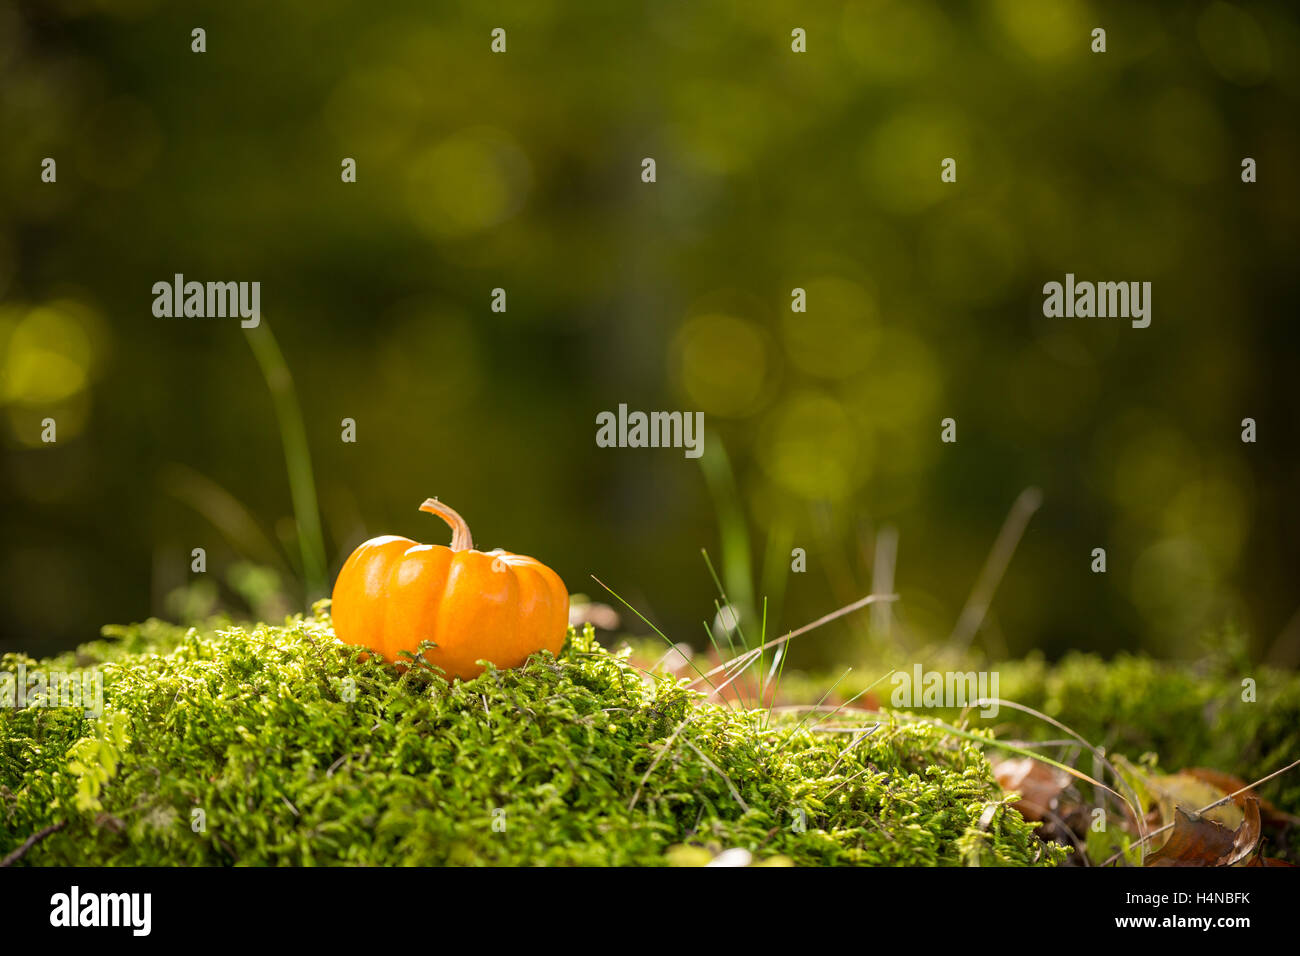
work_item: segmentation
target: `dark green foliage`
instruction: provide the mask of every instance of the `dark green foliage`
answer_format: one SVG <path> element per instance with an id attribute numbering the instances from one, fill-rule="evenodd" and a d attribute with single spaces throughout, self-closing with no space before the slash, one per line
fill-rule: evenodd
<path id="1" fill-rule="evenodd" d="M 0 856 L 51 823 L 67 822 L 22 859 L 31 864 L 655 864 L 691 859 L 680 845 L 750 849 L 757 859 L 800 864 L 1049 864 L 1065 853 L 1043 846 L 997 788 L 980 746 L 917 724 L 889 720 L 845 755 L 853 734 L 826 732 L 832 721 L 764 725 L 765 714 L 710 705 L 667 678 L 650 678 L 595 643 L 590 634 L 572 634 L 559 660 L 539 654 L 523 668 L 450 684 L 421 667 L 399 675 L 335 641 L 326 615 L 277 626 L 185 630 L 156 622 L 106 630 L 107 638 L 45 664 L 23 658 L 26 668 L 97 667 L 104 673 L 105 708 L 96 720 L 69 709 L 0 709 Z M 20 657 L 6 654 L 2 668 L 15 671 Z M 206 818 L 196 833 L 195 810 Z"/>

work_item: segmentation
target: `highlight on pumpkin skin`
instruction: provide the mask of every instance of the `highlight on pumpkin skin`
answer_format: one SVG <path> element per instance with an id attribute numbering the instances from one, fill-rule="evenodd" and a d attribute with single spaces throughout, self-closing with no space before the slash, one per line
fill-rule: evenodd
<path id="1" fill-rule="evenodd" d="M 344 643 L 369 648 L 404 669 L 403 653 L 417 654 L 451 678 L 469 679 L 483 672 L 479 661 L 487 661 L 500 668 L 518 667 L 539 650 L 559 654 L 567 634 L 569 602 L 567 587 L 555 571 L 536 559 L 502 550 L 475 551 L 467 522 L 453 509 L 435 499 L 427 499 L 418 509 L 441 517 L 452 529 L 451 546 L 421 544 L 401 536 L 383 535 L 361 543 L 345 562 L 334 585 L 332 615 L 336 638 Z"/>

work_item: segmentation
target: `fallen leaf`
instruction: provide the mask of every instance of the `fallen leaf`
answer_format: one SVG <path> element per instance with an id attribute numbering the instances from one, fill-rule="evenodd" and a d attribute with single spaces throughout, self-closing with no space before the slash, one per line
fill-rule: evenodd
<path id="1" fill-rule="evenodd" d="M 1021 793 L 1021 799 L 1014 806 L 1026 820 L 1039 821 L 1050 811 L 1054 809 L 1060 794 L 1069 783 L 1069 776 L 1057 769 L 1034 759 L 1027 757 L 999 761 L 992 770 L 998 782 L 1005 791 Z"/>
<path id="2" fill-rule="evenodd" d="M 1223 791 L 1225 795 L 1237 792 L 1247 787 L 1247 782 L 1233 775 L 1207 768 L 1185 768 L 1182 773 L 1204 781 Z M 1300 818 L 1282 811 L 1265 799 L 1258 797 L 1262 823 L 1277 826 L 1300 824 Z"/>
<path id="3" fill-rule="evenodd" d="M 1190 812 L 1197 812 L 1200 808 L 1216 803 L 1234 791 L 1225 789 L 1217 784 L 1186 772 L 1148 778 L 1148 787 L 1158 806 L 1161 822 L 1166 823 L 1173 821 L 1175 808 Z M 1201 815 L 1233 831 L 1243 822 L 1243 806 L 1239 799 L 1219 804 Z"/>
<path id="4" fill-rule="evenodd" d="M 1246 796 L 1242 805 L 1243 817 L 1241 825 L 1233 830 L 1203 816 L 1187 812 L 1180 805 L 1174 809 L 1174 829 L 1164 845 L 1146 858 L 1146 867 L 1216 867 L 1237 865 L 1255 851 L 1260 839 L 1260 815 L 1258 798 Z"/>
<path id="5" fill-rule="evenodd" d="M 1261 836 L 1261 825 L 1260 804 L 1258 798 L 1248 794 L 1236 799 L 1240 801 L 1244 799 L 1244 821 L 1234 834 L 1234 842 L 1232 854 L 1227 860 L 1223 860 L 1217 865 L 1226 866 L 1236 866 L 1255 851 L 1259 844 Z"/>

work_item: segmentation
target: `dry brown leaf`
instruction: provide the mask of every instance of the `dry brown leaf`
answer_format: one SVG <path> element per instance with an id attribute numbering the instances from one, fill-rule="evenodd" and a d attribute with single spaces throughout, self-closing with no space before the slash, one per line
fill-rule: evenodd
<path id="1" fill-rule="evenodd" d="M 992 768 L 996 779 L 1005 791 L 1021 793 L 1021 800 L 1014 805 L 1026 820 L 1039 821 L 1050 811 L 1054 810 L 1060 794 L 1069 783 L 1069 776 L 1054 767 L 1028 757 L 1000 761 Z"/>
<path id="2" fill-rule="evenodd" d="M 1173 822 L 1175 807 L 1191 813 L 1212 804 L 1219 804 L 1200 815 L 1233 831 L 1243 823 L 1243 806 L 1239 798 L 1234 801 L 1218 802 L 1232 793 L 1210 782 L 1185 772 L 1175 774 L 1149 777 L 1147 785 L 1159 811 L 1162 823 Z"/>
<path id="3" fill-rule="evenodd" d="M 1203 781 L 1223 791 L 1225 795 L 1242 790 L 1247 786 L 1247 782 L 1233 775 L 1208 768 L 1194 768 L 1184 768 L 1182 773 Z M 1262 823 L 1277 826 L 1300 823 L 1300 819 L 1282 811 L 1265 799 L 1257 797 Z"/>
<path id="4" fill-rule="evenodd" d="M 1242 802 L 1243 822 L 1234 831 L 1204 816 L 1194 815 L 1177 806 L 1174 812 L 1174 829 L 1164 846 L 1147 857 L 1145 865 L 1149 867 L 1216 867 L 1237 865 L 1253 853 L 1259 844 L 1261 828 L 1258 798 L 1246 796 Z"/>

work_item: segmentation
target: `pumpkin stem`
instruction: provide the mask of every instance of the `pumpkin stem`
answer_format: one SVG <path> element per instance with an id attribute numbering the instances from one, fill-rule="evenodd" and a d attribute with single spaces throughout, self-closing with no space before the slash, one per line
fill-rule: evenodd
<path id="1" fill-rule="evenodd" d="M 461 551 L 473 549 L 473 543 L 471 533 L 467 523 L 456 511 L 449 506 L 440 502 L 435 498 L 427 499 L 418 510 L 440 516 L 451 528 L 453 533 L 450 547 L 452 551 Z"/>

